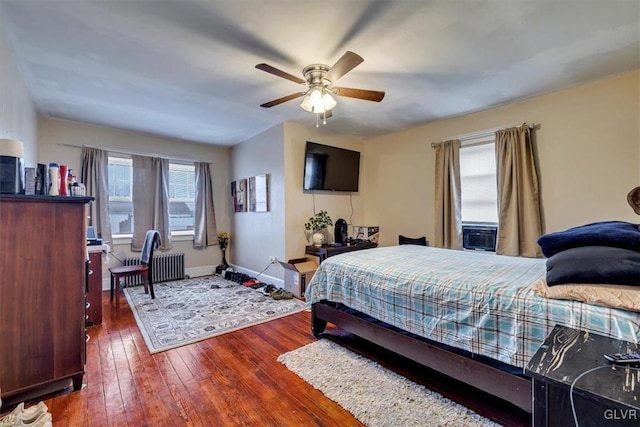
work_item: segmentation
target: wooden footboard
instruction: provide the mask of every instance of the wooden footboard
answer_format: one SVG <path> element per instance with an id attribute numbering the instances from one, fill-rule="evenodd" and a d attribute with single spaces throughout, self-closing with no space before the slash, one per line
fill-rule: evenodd
<path id="1" fill-rule="evenodd" d="M 312 307 L 311 325 L 314 336 L 320 336 L 329 322 L 358 336 L 460 381 L 507 401 L 528 412 L 532 412 L 532 388 L 530 380 L 504 371 L 481 362 L 447 350 L 397 331 L 369 321 L 324 303 L 314 303 Z"/>

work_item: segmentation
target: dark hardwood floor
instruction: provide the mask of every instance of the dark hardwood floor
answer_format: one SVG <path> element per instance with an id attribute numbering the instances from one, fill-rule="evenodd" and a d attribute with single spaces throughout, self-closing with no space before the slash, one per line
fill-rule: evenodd
<path id="1" fill-rule="evenodd" d="M 109 303 L 108 292 L 103 295 L 103 325 L 87 328 L 91 338 L 87 345 L 87 361 L 83 387 L 76 393 L 71 388 L 29 401 L 26 406 L 43 399 L 52 414 L 56 426 L 362 426 L 354 417 L 299 378 L 276 360 L 279 355 L 314 341 L 309 325 L 310 313 L 304 312 L 182 347 L 153 355 L 149 353 L 128 304 L 121 304 L 119 310 Z M 359 339 L 330 328 L 331 337 L 354 350 L 452 399 L 501 424 L 511 426 L 525 426 L 530 424 L 530 415 L 510 405 Z M 2 413 L 8 412 L 13 406 L 5 400 Z"/>

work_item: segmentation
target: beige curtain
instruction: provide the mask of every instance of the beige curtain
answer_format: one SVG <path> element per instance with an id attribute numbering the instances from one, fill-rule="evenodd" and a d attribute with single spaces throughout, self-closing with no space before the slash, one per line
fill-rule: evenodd
<path id="1" fill-rule="evenodd" d="M 195 186 L 196 186 L 194 239 L 193 246 L 196 248 L 202 248 L 217 244 L 217 231 L 215 214 L 214 209 L 212 182 L 209 163 L 199 162 L 195 162 Z"/>
<path id="2" fill-rule="evenodd" d="M 462 232 L 461 205 L 461 190 L 460 171 L 459 148 L 460 144 L 458 140 L 449 140 L 436 145 L 435 181 L 436 185 L 435 216 L 435 247 L 458 249 L 463 249 Z"/>
<path id="3" fill-rule="evenodd" d="M 108 152 L 94 148 L 83 147 L 81 154 L 81 162 L 80 181 L 86 186 L 86 195 L 96 198 L 89 206 L 90 211 L 88 224 L 94 226 L 97 236 L 107 242 L 112 242 L 109 218 L 108 177 Z"/>
<path id="4" fill-rule="evenodd" d="M 170 229 L 168 185 L 169 171 L 169 161 L 165 159 L 135 155 L 132 155 L 133 176 L 132 183 L 133 215 L 133 235 L 131 247 L 132 251 L 141 251 L 144 243 L 146 232 L 152 229 L 159 231 L 161 238 L 161 244 L 160 249 L 167 250 L 172 248 Z"/>
<path id="5" fill-rule="evenodd" d="M 503 255 L 533 257 L 541 257 L 541 252 L 536 240 L 541 236 L 541 221 L 538 179 L 534 157 L 531 136 L 531 129 L 525 124 L 519 127 L 496 131 L 496 152 L 498 199 L 498 235 L 496 253 Z"/>

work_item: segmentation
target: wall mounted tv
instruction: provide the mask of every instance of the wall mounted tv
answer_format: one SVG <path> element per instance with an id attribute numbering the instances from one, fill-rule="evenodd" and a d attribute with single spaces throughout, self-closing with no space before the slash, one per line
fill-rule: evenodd
<path id="1" fill-rule="evenodd" d="M 343 191 L 350 192 L 358 192 L 359 174 L 360 152 L 329 146 L 307 141 L 306 147 L 303 190 Z"/>

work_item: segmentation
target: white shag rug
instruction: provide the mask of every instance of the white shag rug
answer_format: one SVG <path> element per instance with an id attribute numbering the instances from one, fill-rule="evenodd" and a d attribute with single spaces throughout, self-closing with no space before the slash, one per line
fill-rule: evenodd
<path id="1" fill-rule="evenodd" d="M 354 415 L 359 421 L 370 427 L 429 426 L 488 426 L 500 426 L 469 409 L 401 376 L 372 361 L 354 353 L 330 340 L 323 339 L 279 356 L 277 360 L 326 396 Z"/>

